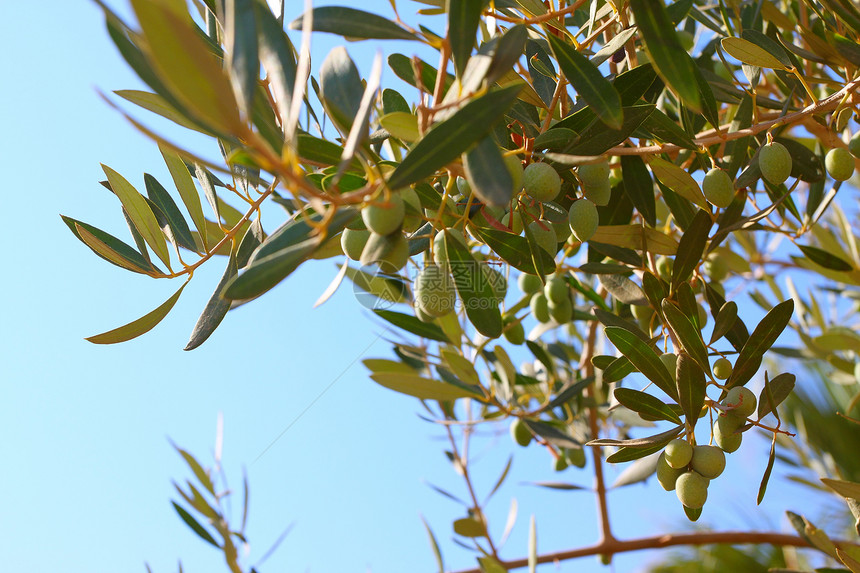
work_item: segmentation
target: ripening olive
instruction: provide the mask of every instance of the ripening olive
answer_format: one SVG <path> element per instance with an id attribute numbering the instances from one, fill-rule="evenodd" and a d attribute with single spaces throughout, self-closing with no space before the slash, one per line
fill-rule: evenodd
<path id="1" fill-rule="evenodd" d="M 677 469 L 687 466 L 691 461 L 693 454 L 693 448 L 688 441 L 680 439 L 672 439 L 667 445 L 664 451 L 666 462 L 673 468 Z"/>
<path id="2" fill-rule="evenodd" d="M 555 255 L 557 251 L 558 245 L 556 234 L 550 222 L 545 220 L 538 220 L 530 223 L 528 227 L 538 245 L 551 255 Z"/>
<path id="3" fill-rule="evenodd" d="M 671 353 L 665 353 L 660 356 L 661 361 L 669 372 L 674 380 L 677 375 L 677 363 L 678 355 Z"/>
<path id="4" fill-rule="evenodd" d="M 763 177 L 771 183 L 777 185 L 786 181 L 791 174 L 792 166 L 792 159 L 790 154 L 786 148 L 781 144 L 777 142 L 772 142 L 761 147 L 758 157 L 759 168 Z"/>
<path id="5" fill-rule="evenodd" d="M 532 313 L 537 321 L 541 323 L 545 323 L 549 322 L 550 318 L 548 303 L 546 296 L 543 292 L 538 292 L 537 294 L 533 295 L 530 301 L 530 306 Z"/>
<path id="6" fill-rule="evenodd" d="M 825 155 L 825 166 L 828 173 L 835 181 L 845 181 L 849 179 L 853 176 L 855 168 L 855 159 L 847 149 L 843 148 L 833 148 Z"/>
<path id="7" fill-rule="evenodd" d="M 692 509 L 698 509 L 704 506 L 707 499 L 707 489 L 709 484 L 709 480 L 696 472 L 686 472 L 679 476 L 676 481 L 675 487 L 677 496 L 683 505 Z"/>
<path id="8" fill-rule="evenodd" d="M 751 415 L 756 411 L 757 400 L 753 392 L 744 387 L 734 387 L 729 390 L 726 396 L 720 404 L 730 409 L 729 413 L 740 418 L 746 418 Z"/>
<path id="9" fill-rule="evenodd" d="M 357 261 L 360 259 L 362 251 L 370 236 L 371 232 L 364 229 L 356 230 L 345 228 L 341 236 L 341 244 L 344 254 L 350 259 Z"/>
<path id="10" fill-rule="evenodd" d="M 561 180 L 556 170 L 547 163 L 531 163 L 523 172 L 523 183 L 525 192 L 530 196 L 535 199 L 542 202 L 552 201 L 558 196 L 561 186 Z"/>
<path id="11" fill-rule="evenodd" d="M 557 303 L 549 301 L 548 306 L 550 316 L 557 324 L 565 324 L 571 321 L 573 316 L 573 305 L 569 298 L 567 298 Z"/>
<path id="12" fill-rule="evenodd" d="M 726 461 L 724 452 L 719 448 L 715 446 L 705 445 L 700 445 L 693 448 L 693 454 L 690 462 L 692 469 L 706 478 L 713 479 L 719 476 L 725 468 Z"/>
<path id="13" fill-rule="evenodd" d="M 721 208 L 726 208 L 731 204 L 735 194 L 733 183 L 731 178 L 727 172 L 718 168 L 712 168 L 704 177 L 702 184 L 702 190 L 707 200 L 714 205 Z"/>
<path id="14" fill-rule="evenodd" d="M 519 417 L 510 424 L 510 434 L 515 443 L 523 447 L 528 446 L 532 439 L 532 433 L 523 421 Z"/>
<path id="15" fill-rule="evenodd" d="M 405 214 L 405 203 L 399 193 L 391 193 L 388 200 L 381 200 L 377 203 L 371 203 L 364 207 L 361 212 L 364 221 L 368 229 L 380 235 L 388 235 L 399 229 L 403 221 Z"/>
<path id="16" fill-rule="evenodd" d="M 598 206 L 607 206 L 611 197 L 611 185 L 608 179 L 607 179 L 602 182 L 595 185 L 587 185 L 583 184 L 582 191 L 585 198 L 591 201 Z"/>
<path id="17" fill-rule="evenodd" d="M 525 294 L 533 294 L 541 290 L 544 286 L 541 281 L 540 277 L 536 275 L 525 273 L 521 273 L 518 278 L 518 285 L 520 290 Z"/>
<path id="18" fill-rule="evenodd" d="M 673 468 L 665 461 L 665 452 L 661 452 L 660 456 L 658 457 L 656 473 L 658 481 L 665 491 L 671 491 L 675 489 L 677 478 L 688 470 L 684 467 L 679 469 Z"/>
<path id="19" fill-rule="evenodd" d="M 610 174 L 610 169 L 607 161 L 602 162 L 582 165 L 577 168 L 577 173 L 580 180 L 584 186 L 595 187 L 608 181 Z"/>
<path id="20" fill-rule="evenodd" d="M 569 299 L 569 293 L 570 287 L 562 276 L 555 275 L 548 279 L 544 288 L 544 293 L 550 303 L 560 304 L 563 301 Z"/>
<path id="21" fill-rule="evenodd" d="M 730 431 L 731 423 L 721 423 L 722 420 L 728 420 L 734 417 L 729 416 L 720 416 L 714 424 L 713 429 L 714 440 L 718 447 L 727 453 L 731 453 L 735 451 L 740 447 L 742 440 L 742 434 L 733 432 L 738 428 Z"/>
<path id="22" fill-rule="evenodd" d="M 414 287 L 415 304 L 426 314 L 433 317 L 440 317 L 454 310 L 456 295 L 452 279 L 446 271 L 434 264 L 429 264 L 422 269 L 415 278 Z"/>
<path id="23" fill-rule="evenodd" d="M 507 322 L 503 332 L 505 339 L 512 344 L 517 345 L 522 345 L 525 341 L 525 331 L 521 321 L 514 319 Z"/>
<path id="24" fill-rule="evenodd" d="M 723 357 L 719 357 L 714 363 L 713 368 L 713 373 L 716 378 L 720 380 L 725 380 L 729 378 L 731 374 L 732 370 L 732 363 L 727 359 Z"/>
<path id="25" fill-rule="evenodd" d="M 599 224 L 599 217 L 596 205 L 587 199 L 581 199 L 574 202 L 571 206 L 569 212 L 569 226 L 575 238 L 581 242 L 587 242 L 594 235 L 598 228 Z"/>

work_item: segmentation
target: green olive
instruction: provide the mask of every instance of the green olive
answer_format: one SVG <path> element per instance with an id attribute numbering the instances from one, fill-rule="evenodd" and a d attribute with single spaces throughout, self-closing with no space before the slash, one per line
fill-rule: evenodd
<path id="1" fill-rule="evenodd" d="M 744 387 L 735 387 L 730 389 L 721 404 L 729 409 L 729 413 L 740 418 L 746 418 L 753 414 L 756 410 L 757 402 L 756 398 L 753 392 Z"/>
<path id="2" fill-rule="evenodd" d="M 525 294 L 533 294 L 543 289 L 544 286 L 540 278 L 536 275 L 525 273 L 521 273 L 518 278 L 518 288 Z"/>
<path id="3" fill-rule="evenodd" d="M 599 216 L 596 206 L 590 201 L 586 199 L 581 199 L 574 202 L 571 206 L 569 212 L 569 226 L 575 238 L 581 242 L 586 242 L 591 239 L 597 230 L 599 225 Z"/>
<path id="4" fill-rule="evenodd" d="M 414 286 L 415 304 L 426 314 L 433 317 L 440 317 L 454 310 L 456 302 L 456 295 L 452 279 L 448 273 L 435 264 L 431 264 L 424 267 L 415 278 Z"/>
<path id="5" fill-rule="evenodd" d="M 726 420 L 732 418 L 728 416 L 720 416 L 714 424 L 713 429 L 714 440 L 718 447 L 727 453 L 731 453 L 735 451 L 740 447 L 742 440 L 742 434 L 738 433 L 734 433 L 737 428 L 730 430 L 731 426 L 727 423 L 721 423 L 721 420 Z"/>
<path id="6" fill-rule="evenodd" d="M 686 472 L 686 468 L 679 468 L 681 469 L 672 468 L 666 461 L 665 456 L 665 452 L 661 452 L 660 456 L 658 457 L 656 474 L 658 481 L 665 491 L 671 491 L 675 489 L 677 479 L 681 475 Z"/>
<path id="7" fill-rule="evenodd" d="M 557 172 L 553 167 L 546 163 L 532 163 L 523 171 L 523 183 L 525 192 L 534 199 L 543 202 L 553 201 L 559 194 L 561 187 L 561 180 Z"/>
<path id="8" fill-rule="evenodd" d="M 530 306 L 532 313 L 537 321 L 541 323 L 545 323 L 549 322 L 550 318 L 548 303 L 546 296 L 543 292 L 538 292 L 537 294 L 533 295 L 530 302 Z"/>
<path id="9" fill-rule="evenodd" d="M 517 418 L 510 424 L 510 434 L 515 443 L 523 447 L 528 446 L 532 439 L 532 434 L 530 430 L 527 426 L 521 419 Z"/>
<path id="10" fill-rule="evenodd" d="M 845 181 L 849 179 L 853 176 L 855 169 L 855 159 L 847 149 L 843 148 L 833 148 L 825 155 L 825 166 L 828 173 L 835 181 Z"/>
<path id="11" fill-rule="evenodd" d="M 341 239 L 341 244 L 344 254 L 350 259 L 357 261 L 360 259 L 362 251 L 370 236 L 371 232 L 367 230 L 355 230 L 347 228 L 342 232 Z"/>
<path id="12" fill-rule="evenodd" d="M 792 159 L 790 154 L 786 148 L 781 144 L 777 142 L 772 142 L 761 147 L 759 151 L 758 158 L 759 167 L 762 175 L 766 180 L 773 184 L 777 185 L 786 181 L 791 174 L 792 166 Z"/>
<path id="13" fill-rule="evenodd" d="M 713 368 L 713 373 L 716 378 L 720 380 L 725 380 L 729 378 L 731 374 L 732 370 L 732 363 L 727 359 L 723 357 L 719 357 L 714 363 Z"/>
<path id="14" fill-rule="evenodd" d="M 529 230 L 533 236 L 538 245 L 550 254 L 554 256 L 558 249 L 558 243 L 556 234 L 550 222 L 545 220 L 532 221 L 529 225 Z"/>
<path id="15" fill-rule="evenodd" d="M 686 467 L 691 461 L 693 454 L 693 448 L 688 441 L 680 439 L 672 439 L 667 445 L 664 451 L 665 455 L 665 459 L 669 466 L 676 469 Z"/>
<path id="16" fill-rule="evenodd" d="M 724 452 L 719 448 L 715 446 L 705 445 L 694 446 L 692 458 L 690 464 L 692 469 L 706 478 L 713 479 L 719 476 L 725 468 L 726 461 Z"/>
<path id="17" fill-rule="evenodd" d="M 712 168 L 704 177 L 702 184 L 702 190 L 707 200 L 714 205 L 721 208 L 726 208 L 731 204 L 735 194 L 734 186 L 731 178 L 726 171 L 718 168 Z"/>
<path id="18" fill-rule="evenodd" d="M 686 472 L 678 477 L 675 484 L 676 493 L 678 498 L 684 506 L 693 509 L 698 509 L 704 506 L 707 499 L 707 489 L 709 484 L 709 480 L 696 472 Z"/>
<path id="19" fill-rule="evenodd" d="M 391 193 L 387 201 L 381 199 L 379 202 L 369 204 L 362 209 L 361 214 L 364 221 L 368 229 L 380 235 L 388 235 L 393 233 L 399 229 L 403 222 L 405 214 L 405 203 L 399 193 Z"/>

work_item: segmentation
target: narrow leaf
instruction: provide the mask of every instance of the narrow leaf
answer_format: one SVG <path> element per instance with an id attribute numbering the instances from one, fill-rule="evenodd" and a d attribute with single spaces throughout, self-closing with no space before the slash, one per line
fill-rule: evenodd
<path id="1" fill-rule="evenodd" d="M 442 342 L 450 342 L 450 341 L 439 326 L 431 323 L 426 323 L 411 315 L 388 310 L 374 309 L 373 311 L 376 315 L 397 327 L 401 329 L 421 337 Z"/>
<path id="2" fill-rule="evenodd" d="M 182 201 L 189 213 L 197 231 L 203 236 L 205 244 L 206 232 L 206 222 L 199 194 L 186 164 L 180 157 L 161 144 L 159 148 L 161 152 Z"/>
<path id="3" fill-rule="evenodd" d="M 662 303 L 662 308 L 665 318 L 669 325 L 675 333 L 682 347 L 699 365 L 704 372 L 710 369 L 707 350 L 701 337 L 700 331 L 680 309 L 668 300 L 664 299 Z"/>
<path id="4" fill-rule="evenodd" d="M 766 50 L 747 40 L 735 37 L 728 37 L 721 40 L 721 46 L 729 55 L 742 62 L 754 66 L 782 70 L 786 67 L 774 56 Z"/>
<path id="5" fill-rule="evenodd" d="M 626 156 L 621 156 L 621 165 L 624 191 L 646 222 L 651 227 L 656 226 L 656 206 L 653 180 L 645 165 L 644 161 L 638 156 Z"/>
<path id="6" fill-rule="evenodd" d="M 548 34 L 549 43 L 556 56 L 560 68 L 567 79 L 581 97 L 594 111 L 601 121 L 613 130 L 620 130 L 623 124 L 623 112 L 620 95 L 612 84 L 604 78 L 598 68 L 572 46 L 553 34 Z"/>
<path id="7" fill-rule="evenodd" d="M 174 508 L 184 522 L 201 538 L 215 547 L 219 549 L 221 548 L 209 532 L 189 513 L 175 502 L 171 502 Z"/>
<path id="8" fill-rule="evenodd" d="M 188 282 L 186 281 L 174 294 L 157 308 L 140 318 L 125 325 L 98 335 L 86 338 L 86 340 L 95 344 L 112 344 L 127 341 L 146 333 L 153 328 L 168 314 L 175 304 Z"/>
<path id="9" fill-rule="evenodd" d="M 296 81 L 297 71 L 297 63 L 294 53 L 294 48 L 288 36 L 270 10 L 261 3 L 254 3 L 256 15 L 259 52 L 260 61 L 266 72 L 266 79 L 277 103 L 277 111 L 280 116 L 280 125 L 284 127 L 287 123 L 287 115 Z"/>
<path id="10" fill-rule="evenodd" d="M 832 253 L 816 247 L 797 245 L 803 253 L 810 261 L 827 269 L 837 271 L 851 271 L 855 269 L 850 263 Z"/>
<path id="11" fill-rule="evenodd" d="M 462 78 L 473 49 L 484 3 L 483 0 L 446 0 L 446 10 L 448 14 L 448 38 L 451 50 L 451 54 L 458 77 Z"/>
<path id="12" fill-rule="evenodd" d="M 388 19 L 375 14 L 352 8 L 336 6 L 327 6 L 313 9 L 313 31 L 331 33 L 351 39 L 384 39 L 419 40 L 416 36 Z M 290 23 L 290 29 L 302 29 L 302 19 L 301 17 Z"/>
<path id="13" fill-rule="evenodd" d="M 726 384 L 727 388 L 741 386 L 751 379 L 760 366 L 764 353 L 771 347 L 788 324 L 793 312 L 794 306 L 794 299 L 789 299 L 772 308 L 754 330 L 742 348 L 736 361 L 731 375 Z"/>
<path id="14" fill-rule="evenodd" d="M 657 178 L 674 192 L 704 209 L 708 209 L 708 204 L 698 184 L 687 171 L 670 162 L 658 157 L 654 157 L 649 160 L 649 165 Z"/>
<path id="15" fill-rule="evenodd" d="M 252 117 L 252 111 L 254 96 L 257 90 L 257 81 L 259 73 L 260 63 L 258 46 L 256 17 L 254 8 L 255 0 L 225 0 L 224 31 L 225 50 L 229 57 L 228 70 L 234 93 L 244 117 L 248 118 Z"/>
<path id="16" fill-rule="evenodd" d="M 775 461 L 775 447 L 776 443 L 775 434 L 774 435 L 769 454 L 767 465 L 761 481 L 757 497 L 757 505 L 760 505 L 763 500 Z"/>
<path id="17" fill-rule="evenodd" d="M 470 321 L 480 333 L 490 338 L 497 338 L 502 335 L 503 325 L 502 320 L 492 283 L 483 266 L 476 261 L 466 247 L 456 239 L 450 236 L 450 231 L 444 230 L 443 243 L 452 272 L 456 289 Z"/>
<path id="18" fill-rule="evenodd" d="M 715 321 L 710 342 L 712 344 L 728 333 L 733 327 L 737 319 L 737 304 L 732 301 L 728 301 L 719 310 L 715 318 Z"/>
<path id="19" fill-rule="evenodd" d="M 231 251 L 227 267 L 212 295 L 206 305 L 193 330 L 189 340 L 184 350 L 189 351 L 195 349 L 204 343 L 220 324 L 230 308 L 232 301 L 221 296 L 226 285 L 238 272 L 237 258 L 235 252 Z"/>
<path id="20" fill-rule="evenodd" d="M 513 179 L 505 164 L 502 154 L 493 137 L 489 136 L 483 139 L 463 155 L 463 164 L 467 178 L 475 195 L 484 203 L 493 206 L 503 206 L 509 204 L 514 194 Z"/>
<path id="21" fill-rule="evenodd" d="M 80 240 L 99 256 L 115 265 L 130 271 L 145 274 L 153 271 L 160 272 L 136 250 L 125 243 L 109 234 L 94 227 L 68 217 L 60 216 L 74 234 Z"/>
<path id="22" fill-rule="evenodd" d="M 692 222 L 681 238 L 674 263 L 672 275 L 672 289 L 676 290 L 682 282 L 687 281 L 701 261 L 708 238 L 712 223 L 709 213 L 704 210 L 698 210 Z"/>
<path id="23" fill-rule="evenodd" d="M 432 174 L 438 169 L 455 160 L 458 156 L 486 134 L 497 120 L 504 114 L 515 100 L 521 88 L 521 84 L 495 90 L 472 100 L 447 119 L 435 125 L 413 148 L 391 175 L 388 182 L 391 189 L 398 189 L 416 182 Z"/>
<path id="24" fill-rule="evenodd" d="M 780 404 L 789 396 L 795 385 L 796 379 L 795 375 L 790 373 L 782 373 L 767 382 L 767 387 L 762 389 L 758 402 L 758 418 L 761 419 L 770 413 L 775 411 L 777 406 Z M 774 403 L 771 403 L 771 397 Z"/>
<path id="25" fill-rule="evenodd" d="M 245 300 L 257 297 L 275 286 L 299 267 L 320 245 L 320 237 L 313 237 L 264 257 L 255 257 L 249 264 L 243 273 L 229 280 L 223 292 L 224 297 L 231 300 Z"/>
<path id="26" fill-rule="evenodd" d="M 483 397 L 474 391 L 470 391 L 462 387 L 424 377 L 417 374 L 379 372 L 371 374 L 370 378 L 382 386 L 397 392 L 425 400 L 449 401 L 467 397 Z"/>
<path id="27" fill-rule="evenodd" d="M 543 249 L 538 249 L 534 254 L 530 251 L 527 238 L 520 235 L 482 227 L 475 229 L 481 238 L 499 257 L 512 266 L 517 269 L 530 274 L 547 275 L 554 271 L 556 267 L 555 262 L 551 255 Z"/>
<path id="28" fill-rule="evenodd" d="M 630 0 L 630 6 L 652 62 L 661 78 L 678 94 L 687 107 L 696 112 L 702 112 L 701 100 L 695 74 L 695 65 L 682 46 L 662 0 Z"/>
<path id="29" fill-rule="evenodd" d="M 145 172 L 144 179 L 148 198 L 155 204 L 164 216 L 173 238 L 176 244 L 194 252 L 198 250 L 187 222 L 173 199 L 167 191 L 154 177 Z"/>
<path id="30" fill-rule="evenodd" d="M 614 391 L 615 398 L 624 406 L 638 413 L 643 414 L 650 420 L 664 420 L 673 422 L 680 425 L 682 421 L 678 416 L 669 406 L 660 400 L 653 396 L 644 392 L 627 388 L 616 388 Z"/>
<path id="31" fill-rule="evenodd" d="M 142 195 L 121 175 L 109 167 L 102 165 L 114 194 L 118 197 L 135 227 L 147 243 L 165 265 L 170 266 L 170 258 L 165 238 L 153 212 Z"/>
<path id="32" fill-rule="evenodd" d="M 633 333 L 618 327 L 606 327 L 604 333 L 615 346 L 642 374 L 673 399 L 677 400 L 677 393 L 674 382 L 666 368 L 655 351 Z"/>
<path id="33" fill-rule="evenodd" d="M 704 373 L 700 365 L 686 353 L 682 352 L 678 357 L 677 362 L 676 379 L 679 399 L 679 403 L 684 413 L 689 427 L 694 427 L 704 404 L 706 396 L 706 382 Z"/>

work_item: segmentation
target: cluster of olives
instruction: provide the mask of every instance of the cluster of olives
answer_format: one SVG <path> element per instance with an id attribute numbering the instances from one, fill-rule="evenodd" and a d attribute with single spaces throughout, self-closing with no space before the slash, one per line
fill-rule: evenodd
<path id="1" fill-rule="evenodd" d="M 713 427 L 713 436 L 716 446 L 708 445 L 694 445 L 682 439 L 675 439 L 670 441 L 658 458 L 656 474 L 659 482 L 666 491 L 674 490 L 679 500 L 685 507 L 695 510 L 703 507 L 707 499 L 707 491 L 710 481 L 718 477 L 725 469 L 726 461 L 725 454 L 734 452 L 740 447 L 742 439 L 741 429 L 746 425 L 746 420 L 756 409 L 756 397 L 749 389 L 742 387 L 734 387 L 727 392 L 718 409 L 720 413 Z M 726 358 L 720 358 L 715 363 L 713 368 L 714 376 L 719 379 L 726 379 L 731 375 L 732 365 Z"/>
<path id="2" fill-rule="evenodd" d="M 544 285 L 537 276 L 523 273 L 518 280 L 518 285 L 524 294 L 531 295 L 530 306 L 532 314 L 539 323 L 549 323 L 552 319 L 558 324 L 565 324 L 571 321 L 573 317 L 573 303 L 571 290 L 563 275 L 555 275 L 548 277 Z"/>
<path id="3" fill-rule="evenodd" d="M 761 147 L 758 156 L 758 162 L 762 177 L 772 184 L 780 184 L 786 181 L 792 172 L 792 160 L 790 152 L 780 142 L 770 142 Z M 854 156 L 860 157 L 860 140 L 855 134 L 848 149 L 839 147 L 830 149 L 825 156 L 824 164 L 828 175 L 837 181 L 846 181 L 853 176 L 855 169 L 855 161 Z"/>

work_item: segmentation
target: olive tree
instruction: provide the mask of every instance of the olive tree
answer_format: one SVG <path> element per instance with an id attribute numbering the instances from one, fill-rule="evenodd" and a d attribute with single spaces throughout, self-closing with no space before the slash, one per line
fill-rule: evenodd
<path id="1" fill-rule="evenodd" d="M 818 550 L 835 569 L 860 572 L 860 472 L 857 409 L 860 398 L 860 261 L 856 199 L 850 186 L 860 154 L 860 96 L 860 11 L 851 0 L 618 0 L 419 0 L 427 24 L 412 28 L 400 18 L 395 0 L 386 16 L 348 7 L 309 8 L 288 18 L 260 0 L 130 0 L 136 22 L 125 22 L 102 3 L 110 37 L 149 91 L 116 91 L 118 97 L 212 139 L 224 160 L 216 163 L 172 143 L 134 115 L 125 116 L 158 145 L 172 180 L 144 176 L 141 190 L 108 166 L 102 183 L 118 198 L 131 235 L 130 243 L 74 218 L 62 217 L 73 234 L 99 256 L 126 271 L 179 283 L 174 295 L 138 320 L 87 339 L 96 344 L 119 343 L 146 333 L 168 314 L 201 264 L 227 267 L 192 332 L 186 350 L 202 345 L 233 308 L 260 297 L 312 259 L 332 259 L 340 267 L 322 301 L 339 288 L 354 288 L 358 302 L 403 335 L 390 356 L 364 360 L 371 381 L 417 400 L 450 440 L 449 456 L 471 501 L 467 514 L 452 516 L 454 534 L 477 555 L 474 571 L 498 572 L 580 557 L 675 546 L 706 547 L 718 571 L 743 557 L 746 570 L 801 567 L 805 560 L 786 563 L 780 547 Z M 757 502 L 763 499 L 777 458 L 809 484 L 842 497 L 855 529 L 825 533 L 800 514 L 788 513 L 798 535 L 764 531 L 661 531 L 648 538 L 618 540 L 609 518 L 605 464 L 626 464 L 617 487 L 650 479 L 695 522 L 707 506 L 708 489 L 718 488 L 726 460 L 754 432 L 771 441 Z M 595 545 L 538 554 L 533 521 L 529 554 L 504 556 L 474 487 L 467 444 L 479 424 L 508 425 L 515 444 L 544 450 L 558 470 L 592 472 L 601 540 Z M 196 533 L 222 551 L 231 572 L 246 571 L 237 549 L 246 540 L 222 510 L 214 474 L 180 449 L 200 485 L 181 490 L 176 509 Z M 354 40 L 400 40 L 436 52 L 439 61 L 425 61 L 411 53 L 379 55 L 364 79 L 345 48 L 334 48 L 316 70 L 310 63 L 309 40 L 317 32 Z M 668 557 L 661 570 L 681 571 L 702 557 L 688 553 Z M 284 219 L 279 228 L 263 229 L 260 216 L 264 210 Z M 399 80 L 384 88 L 379 80 L 385 65 Z M 446 568 L 429 524 L 440 572 Z M 749 318 L 755 304 L 766 312 L 760 321 Z M 733 547 L 756 543 L 745 555 Z M 810 382 L 795 389 L 799 372 Z"/>

